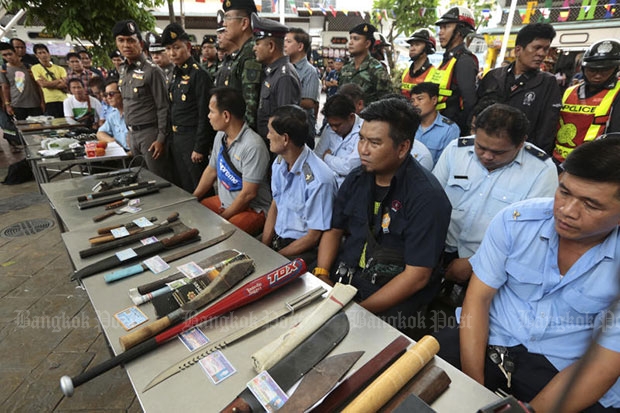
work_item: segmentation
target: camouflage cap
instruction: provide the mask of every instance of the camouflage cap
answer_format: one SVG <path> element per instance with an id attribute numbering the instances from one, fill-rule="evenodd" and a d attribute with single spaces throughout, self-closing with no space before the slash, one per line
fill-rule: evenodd
<path id="1" fill-rule="evenodd" d="M 205 35 L 203 38 L 201 45 L 201 47 L 206 44 L 215 45 L 217 41 L 217 36 L 215 35 Z"/>
<path id="2" fill-rule="evenodd" d="M 254 0 L 224 0 L 222 7 L 224 11 L 235 10 L 244 10 L 248 12 L 248 14 L 257 13 L 258 11 L 254 2 Z"/>
<path id="3" fill-rule="evenodd" d="M 161 46 L 167 46 L 172 44 L 178 40 L 185 41 L 189 41 L 190 37 L 189 36 L 182 26 L 176 23 L 171 23 L 165 28 L 162 34 L 161 41 Z"/>
<path id="4" fill-rule="evenodd" d="M 270 19 L 265 18 L 261 18 L 256 14 L 252 14 L 251 19 L 254 38 L 258 40 L 268 37 L 284 38 L 289 29 L 288 27 L 280 23 Z"/>
<path id="5" fill-rule="evenodd" d="M 138 39 L 142 39 L 140 31 L 137 24 L 134 20 L 123 20 L 125 21 L 120 21 L 116 23 L 112 30 L 113 37 L 116 37 L 120 35 L 124 36 L 128 36 L 137 35 Z"/>
<path id="6" fill-rule="evenodd" d="M 374 33 L 378 30 L 372 25 L 367 23 L 363 23 L 356 26 L 349 30 L 350 35 L 351 34 L 353 33 L 363 35 L 369 40 L 374 43 Z"/>

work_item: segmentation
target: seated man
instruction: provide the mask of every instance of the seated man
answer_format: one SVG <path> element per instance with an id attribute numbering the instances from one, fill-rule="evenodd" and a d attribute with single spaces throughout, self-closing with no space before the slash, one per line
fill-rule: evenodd
<path id="1" fill-rule="evenodd" d="M 494 390 L 499 387 L 511 392 L 517 399 L 530 403 L 536 412 L 561 412 L 617 412 L 620 404 L 620 329 L 617 299 L 619 294 L 620 254 L 620 138 L 608 137 L 583 144 L 566 158 L 554 198 L 532 199 L 519 202 L 504 209 L 493 219 L 477 252 L 471 259 L 473 272 L 460 316 L 460 328 L 450 328 L 436 333 L 441 345 L 439 355 L 485 386 Z M 509 380 L 487 356 L 488 352 L 505 352 L 515 365 Z M 568 391 L 564 392 L 580 361 L 586 361 Z M 584 352 L 591 343 L 593 350 L 585 360 Z M 560 398 L 563 406 L 554 406 Z"/>
<path id="2" fill-rule="evenodd" d="M 68 79 L 69 95 L 63 103 L 64 116 L 82 122 L 87 128 L 96 129 L 103 124 L 102 111 L 102 105 L 97 99 L 87 94 L 87 90 L 81 79 L 77 78 Z"/>
<path id="3" fill-rule="evenodd" d="M 329 229 L 332 216 L 332 206 L 337 189 L 336 174 L 305 144 L 309 133 L 306 111 L 295 105 L 286 105 L 276 109 L 269 119 L 267 136 L 270 151 L 278 155 L 272 166 L 271 186 L 273 198 L 262 235 L 262 242 L 288 258 L 303 257 L 310 266 L 316 256 L 316 248 L 324 231 Z"/>
<path id="4" fill-rule="evenodd" d="M 552 196 L 557 186 L 558 179 L 555 165 L 546 153 L 532 144 L 526 142 L 529 123 L 523 112 L 513 107 L 503 104 L 495 104 L 483 110 L 475 119 L 475 137 L 461 138 L 449 143 L 432 172 L 445 190 L 452 205 L 452 211 L 443 263 L 446 268 L 445 276 L 447 280 L 459 283 L 465 283 L 469 280 L 472 270 L 468 260 L 477 250 L 490 222 L 499 211 L 512 203 L 528 198 Z"/>
<path id="5" fill-rule="evenodd" d="M 200 199 L 206 195 L 217 181 L 218 194 L 202 200 L 201 203 L 249 234 L 256 235 L 262 230 L 265 222 L 265 215 L 270 206 L 271 196 L 268 182 L 269 154 L 261 137 L 249 127 L 244 118 L 246 108 L 242 93 L 232 88 L 213 89 L 209 104 L 209 120 L 213 129 L 217 132 L 208 165 L 202 175 L 193 195 Z"/>
<path id="6" fill-rule="evenodd" d="M 344 95 L 337 94 L 327 99 L 322 111 L 328 125 L 324 128 L 319 141 L 314 151 L 336 173 L 338 185 L 340 186 L 350 171 L 361 164 L 357 148 L 360 128 L 363 122 L 355 112 L 355 107 L 352 101 Z"/>
<path id="7" fill-rule="evenodd" d="M 348 282 L 358 288 L 358 299 L 361 305 L 396 327 L 412 321 L 409 317 L 413 316 L 432 299 L 438 288 L 439 280 L 432 279 L 431 275 L 441 256 L 450 219 L 450 204 L 443 190 L 434 176 L 411 157 L 412 133 L 418 127 L 419 118 L 411 105 L 400 97 L 383 99 L 368 106 L 360 115 L 364 122 L 361 128 L 358 149 L 362 165 L 349 174 L 340 188 L 335 202 L 331 229 L 324 234 L 319 247 L 318 267 L 312 272 L 325 281 Z M 341 249 L 342 235 L 347 235 Z"/>
<path id="8" fill-rule="evenodd" d="M 434 164 L 438 161 L 439 157 L 446 146 L 453 140 L 459 137 L 460 129 L 456 123 L 440 114 L 436 109 L 437 102 L 439 94 L 439 87 L 436 83 L 424 82 L 414 86 L 411 90 L 411 102 L 418 111 L 420 118 L 420 125 L 415 134 L 415 141 L 420 141 L 428 148 L 432 155 Z"/>
<path id="9" fill-rule="evenodd" d="M 111 107 L 107 117 L 103 125 L 97 130 L 97 140 L 105 142 L 116 142 L 127 151 L 130 152 L 130 146 L 127 140 L 127 136 L 128 130 L 125 122 L 123 108 L 123 100 L 118 85 L 118 79 L 113 77 L 107 83 L 104 94 Z"/>

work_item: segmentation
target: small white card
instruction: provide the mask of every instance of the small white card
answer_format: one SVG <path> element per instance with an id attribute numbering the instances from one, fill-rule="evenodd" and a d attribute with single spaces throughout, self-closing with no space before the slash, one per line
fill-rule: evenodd
<path id="1" fill-rule="evenodd" d="M 117 258 L 121 261 L 125 261 L 129 259 L 137 256 L 137 254 L 132 248 L 128 248 L 128 249 L 123 250 L 116 253 Z"/>
<path id="2" fill-rule="evenodd" d="M 130 196 L 135 194 L 135 191 L 134 190 L 130 190 L 130 191 L 121 192 L 121 195 L 124 197 Z"/>
<path id="3" fill-rule="evenodd" d="M 187 263 L 177 267 L 177 269 L 188 277 L 193 278 L 205 274 L 205 270 L 203 269 L 194 262 L 191 262 Z"/>
<path id="4" fill-rule="evenodd" d="M 122 227 L 115 228 L 110 231 L 114 238 L 122 238 L 127 236 L 131 234 L 129 232 L 124 226 Z"/>
<path id="5" fill-rule="evenodd" d="M 229 377 L 236 372 L 236 370 L 219 350 L 199 361 L 201 365 L 214 384 L 217 384 Z"/>
<path id="6" fill-rule="evenodd" d="M 170 268 L 170 266 L 158 255 L 155 256 L 147 259 L 142 262 L 155 274 L 157 274 L 166 270 Z"/>
<path id="7" fill-rule="evenodd" d="M 140 205 L 140 199 L 136 198 L 129 201 L 128 204 L 130 206 L 136 207 L 136 206 Z"/>
<path id="8" fill-rule="evenodd" d="M 179 338 L 188 349 L 189 351 L 193 351 L 202 346 L 210 342 L 206 336 L 199 328 L 193 328 L 189 330 L 180 334 L 179 333 Z"/>
<path id="9" fill-rule="evenodd" d="M 121 211 L 131 213 L 136 213 L 142 210 L 140 208 L 132 206 L 126 206 L 118 210 Z"/>
<path id="10" fill-rule="evenodd" d="M 115 317 L 127 331 L 147 321 L 148 317 L 141 311 L 135 306 L 126 309 L 115 314 Z"/>
<path id="11" fill-rule="evenodd" d="M 133 220 L 133 223 L 137 225 L 138 227 L 143 228 L 153 226 L 154 224 L 145 217 L 140 217 L 140 218 Z"/>
<path id="12" fill-rule="evenodd" d="M 285 404 L 288 399 L 286 394 L 272 378 L 267 371 L 263 371 L 252 379 L 251 381 L 247 383 L 247 386 L 261 404 L 266 411 L 270 412 L 275 412 Z"/>
<path id="13" fill-rule="evenodd" d="M 141 243 L 144 245 L 146 245 L 154 243 L 160 241 L 154 236 L 150 236 L 152 237 L 145 238 L 141 240 Z"/>

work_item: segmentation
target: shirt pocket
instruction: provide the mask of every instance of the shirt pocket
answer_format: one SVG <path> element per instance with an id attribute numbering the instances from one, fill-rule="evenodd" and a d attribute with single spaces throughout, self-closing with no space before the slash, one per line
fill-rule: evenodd
<path id="1" fill-rule="evenodd" d="M 543 274 L 527 265 L 521 263 L 514 260 L 508 260 L 506 264 L 506 271 L 508 275 L 506 286 L 521 299 L 524 301 L 536 301 L 542 298 L 544 290 L 543 289 Z"/>
<path id="2" fill-rule="evenodd" d="M 505 206 L 521 200 L 522 198 L 521 194 L 515 192 L 507 191 L 505 188 L 495 187 L 491 190 L 490 197 L 494 202 L 502 203 Z"/>
<path id="3" fill-rule="evenodd" d="M 305 215 L 305 205 L 303 202 L 293 201 L 289 201 L 286 206 L 287 212 L 287 218 L 286 222 L 289 229 L 302 232 L 305 232 L 307 228 L 307 218 Z"/>
<path id="4" fill-rule="evenodd" d="M 464 207 L 461 205 L 460 201 L 466 193 L 470 191 L 472 183 L 469 179 L 458 179 L 453 177 L 448 178 L 447 185 L 445 191 L 449 198 L 455 211 L 463 211 Z"/>
<path id="5" fill-rule="evenodd" d="M 561 296 L 565 303 L 577 313 L 584 315 L 596 315 L 607 308 L 611 301 L 606 296 L 598 296 L 590 292 L 586 293 L 577 287 L 565 287 L 562 292 Z"/>

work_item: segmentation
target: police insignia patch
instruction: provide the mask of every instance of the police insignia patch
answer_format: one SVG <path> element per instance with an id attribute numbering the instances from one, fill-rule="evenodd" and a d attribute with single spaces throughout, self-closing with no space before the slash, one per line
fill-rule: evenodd
<path id="1" fill-rule="evenodd" d="M 171 31 L 170 33 L 170 37 L 173 39 L 176 39 L 177 35 L 175 32 Z"/>

